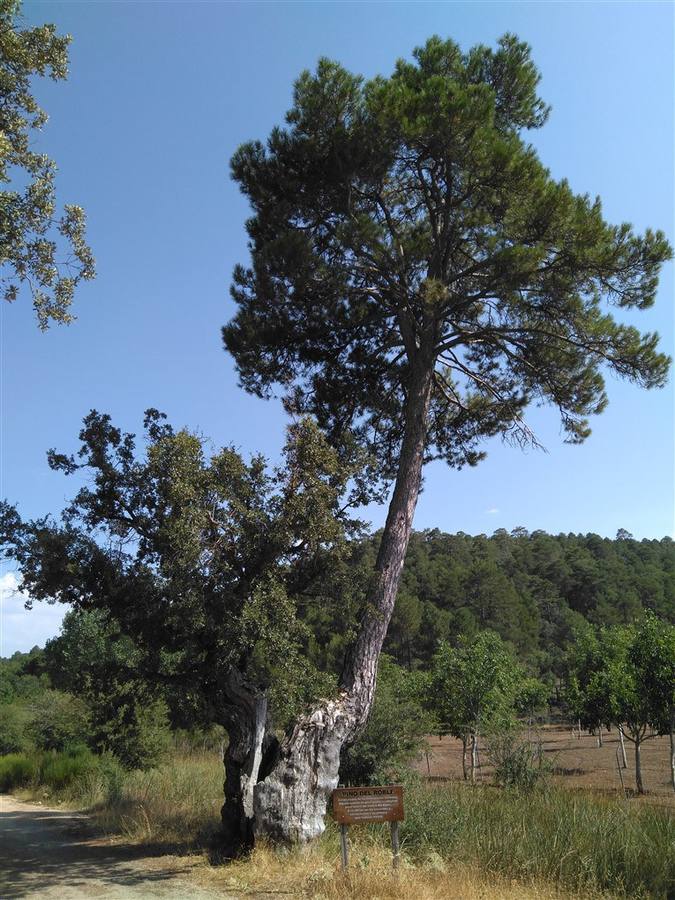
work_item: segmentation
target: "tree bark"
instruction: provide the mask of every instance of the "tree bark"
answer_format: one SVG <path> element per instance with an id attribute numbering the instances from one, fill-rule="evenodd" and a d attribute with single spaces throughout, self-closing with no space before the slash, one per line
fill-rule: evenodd
<path id="1" fill-rule="evenodd" d="M 225 801 L 220 813 L 223 826 L 223 849 L 226 857 L 233 858 L 251 849 L 254 841 L 254 788 L 260 777 L 264 754 L 268 755 L 276 740 L 268 728 L 266 695 L 249 686 L 237 670 L 231 669 L 223 691 L 225 699 L 224 722 L 229 738 L 227 749 L 224 754 L 225 782 L 224 789 Z"/>
<path id="2" fill-rule="evenodd" d="M 366 724 L 374 694 L 379 656 L 393 610 L 412 527 L 414 513 L 420 489 L 428 424 L 428 414 L 433 375 L 432 361 L 421 362 L 421 352 L 418 360 L 412 363 L 398 472 L 379 549 L 373 582 L 356 641 L 344 669 L 340 695 L 335 699 L 321 701 L 312 712 L 300 718 L 293 731 L 282 744 L 277 764 L 269 776 L 256 785 L 254 793 L 255 835 L 284 843 L 304 843 L 320 835 L 324 829 L 324 818 L 329 797 L 338 784 L 340 753 L 342 747 L 355 739 Z"/>
<path id="3" fill-rule="evenodd" d="M 675 739 L 674 735 L 675 729 L 675 707 L 671 710 L 669 736 L 670 740 L 670 759 L 671 781 L 671 786 L 675 792 Z"/>
<path id="4" fill-rule="evenodd" d="M 477 736 L 474 731 L 471 736 L 471 783 L 475 785 L 475 781 L 477 764 L 478 747 Z"/>
<path id="5" fill-rule="evenodd" d="M 642 778 L 641 757 L 641 738 L 638 734 L 635 739 L 635 762 L 636 786 L 638 794 L 643 795 L 645 792 Z"/>
<path id="6" fill-rule="evenodd" d="M 618 728 L 620 745 L 622 761 L 622 768 L 625 769 L 627 768 L 627 760 L 623 728 L 623 724 L 619 724 Z"/>

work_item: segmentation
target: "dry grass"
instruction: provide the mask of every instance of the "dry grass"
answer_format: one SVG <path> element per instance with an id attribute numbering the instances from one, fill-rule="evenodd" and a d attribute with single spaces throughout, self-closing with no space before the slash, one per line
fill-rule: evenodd
<path id="1" fill-rule="evenodd" d="M 107 833 L 121 835 L 131 841 L 147 844 L 160 844 L 184 848 L 199 847 L 207 843 L 219 824 L 219 814 L 223 801 L 223 765 L 214 753 L 180 755 L 157 769 L 145 772 L 137 771 L 126 775 L 119 797 L 107 801 L 103 798 L 92 804 L 92 813 L 98 826 Z"/>
<path id="2" fill-rule="evenodd" d="M 581 895 L 569 893 L 549 885 L 533 883 L 527 884 L 495 876 L 487 877 L 474 867 L 447 864 L 438 854 L 430 851 L 427 860 L 414 864 L 404 857 L 398 873 L 393 873 L 390 853 L 366 841 L 352 846 L 350 868 L 346 873 L 341 872 L 337 850 L 323 843 L 310 850 L 283 853 L 269 848 L 257 848 L 249 859 L 221 867 L 199 868 L 195 874 L 203 884 L 251 896 L 281 895 L 316 900 L 401 900 L 521 900 L 570 900 L 577 897 L 598 898 L 611 896 L 587 891 Z"/>
<path id="3" fill-rule="evenodd" d="M 622 797 L 623 793 L 617 763 L 618 734 L 615 728 L 610 732 L 603 731 L 603 746 L 598 748 L 596 737 L 582 732 L 580 740 L 567 728 L 560 726 L 544 726 L 541 730 L 544 757 L 554 768 L 553 783 L 561 787 L 596 791 Z M 663 736 L 647 740 L 642 747 L 642 770 L 647 795 L 639 802 L 652 802 L 675 806 L 675 795 L 670 784 L 669 737 Z M 461 742 L 449 736 L 429 736 L 429 764 L 424 756 L 415 766 L 422 775 L 434 778 L 462 780 L 462 751 Z M 635 787 L 634 745 L 629 741 L 625 740 L 628 768 L 622 771 L 626 789 L 632 794 Z M 479 778 L 487 782 L 491 781 L 492 769 L 485 757 Z M 534 730 L 531 738 L 536 741 Z"/>
<path id="4" fill-rule="evenodd" d="M 330 821 L 325 836 L 308 851 L 286 853 L 258 847 L 250 859 L 221 866 L 207 866 L 206 859 L 217 853 L 223 773 L 222 764 L 215 753 L 179 757 L 148 773 L 127 773 L 116 795 L 107 798 L 93 786 L 84 803 L 90 807 L 96 824 L 109 834 L 165 852 L 204 853 L 205 865 L 195 867 L 199 877 L 234 893 L 260 897 L 280 893 L 290 897 L 335 898 L 485 898 L 525 898 L 670 897 L 675 870 L 675 821 L 668 808 L 597 796 L 590 792 L 547 789 L 528 794 L 449 782 L 438 784 L 411 783 L 406 790 L 406 819 L 401 828 L 402 862 L 398 876 L 392 874 L 388 830 L 380 826 L 351 829 L 350 871 L 344 876 L 339 867 L 339 833 Z"/>

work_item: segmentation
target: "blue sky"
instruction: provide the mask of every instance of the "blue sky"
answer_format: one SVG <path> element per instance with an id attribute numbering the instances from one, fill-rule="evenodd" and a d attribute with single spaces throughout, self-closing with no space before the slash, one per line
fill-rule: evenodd
<path id="1" fill-rule="evenodd" d="M 265 137 L 288 109 L 294 77 L 324 54 L 367 76 L 390 73 L 395 60 L 436 32 L 467 47 L 513 31 L 530 43 L 542 74 L 541 93 L 553 108 L 548 124 L 531 138 L 555 177 L 567 177 L 575 190 L 601 196 L 607 219 L 664 229 L 673 242 L 674 109 L 673 4 L 663 2 L 310 3 L 25 2 L 27 23 L 50 21 L 73 36 L 69 81 L 36 85 L 37 96 L 51 117 L 37 144 L 59 162 L 59 201 L 84 205 L 99 275 L 77 294 L 75 325 L 39 334 L 27 298 L 0 308 L 2 332 L 2 447 L 0 492 L 30 517 L 61 510 L 72 486 L 46 467 L 47 448 L 73 449 L 81 418 L 93 407 L 106 411 L 125 429 L 138 430 L 146 406 L 165 410 L 173 423 L 201 431 L 218 444 L 233 443 L 245 453 L 260 451 L 275 459 L 282 444 L 285 419 L 279 403 L 258 401 L 239 390 L 233 366 L 221 347 L 220 328 L 234 313 L 228 290 L 233 264 L 247 259 L 243 225 L 248 207 L 228 175 L 228 158 L 243 140 Z M 529 418 L 549 452 L 524 452 L 490 442 L 488 459 L 475 469 L 454 472 L 437 463 L 429 467 L 415 526 L 478 533 L 519 526 L 553 532 L 595 532 L 612 537 L 620 526 L 642 539 L 674 534 L 673 387 L 649 393 L 609 378 L 610 408 L 593 422 L 593 436 L 581 447 L 564 446 L 554 413 L 536 409 Z M 15 575 L 6 567 L 0 578 L 4 606 L 2 655 L 41 642 L 58 627 L 58 610 L 46 607 L 22 614 Z M 662 334 L 664 349 L 673 353 L 673 265 L 665 268 L 656 307 L 630 320 Z M 385 510 L 373 509 L 373 523 L 382 524 Z"/>

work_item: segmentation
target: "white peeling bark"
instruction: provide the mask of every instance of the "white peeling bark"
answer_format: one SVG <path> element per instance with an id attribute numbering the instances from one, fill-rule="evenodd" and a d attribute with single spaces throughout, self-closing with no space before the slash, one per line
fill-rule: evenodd
<path id="1" fill-rule="evenodd" d="M 221 811 L 225 855 L 233 858 L 253 846 L 254 789 L 260 774 L 265 744 L 275 740 L 267 727 L 267 696 L 250 685 L 236 669 L 231 669 L 222 690 L 226 701 L 224 713 L 224 723 L 228 733 L 228 745 L 224 755 L 225 779 L 224 791 L 225 801 Z"/>
<path id="2" fill-rule="evenodd" d="M 250 773 L 244 773 L 241 777 L 242 798 L 244 814 L 247 818 L 252 820 L 254 816 L 254 788 L 257 783 L 262 757 L 262 747 L 266 729 L 267 713 L 267 696 L 260 695 L 256 698 L 255 707 L 255 720 L 253 738 L 253 745 L 251 753 L 252 757 Z"/>

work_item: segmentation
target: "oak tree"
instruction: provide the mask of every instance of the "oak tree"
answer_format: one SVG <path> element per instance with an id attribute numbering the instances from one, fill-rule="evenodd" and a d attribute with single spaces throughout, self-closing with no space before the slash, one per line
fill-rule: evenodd
<path id="1" fill-rule="evenodd" d="M 33 77 L 47 75 L 55 81 L 67 78 L 69 36 L 58 35 L 53 23 L 31 28 L 21 28 L 21 8 L 19 0 L 0 0 L 0 256 L 2 297 L 11 302 L 17 298 L 22 284 L 30 290 L 39 328 L 46 331 L 51 322 L 69 323 L 74 318 L 69 310 L 79 281 L 94 278 L 94 258 L 86 242 L 84 209 L 76 205 L 66 204 L 61 215 L 56 212 L 55 180 L 57 169 L 55 162 L 47 155 L 36 151 L 32 146 L 36 134 L 47 122 L 47 115 L 38 105 L 33 94 Z"/>
<path id="2" fill-rule="evenodd" d="M 145 416 L 145 447 L 113 425 L 109 416 L 93 411 L 85 418 L 78 455 L 51 452 L 48 459 L 53 470 L 76 476 L 81 486 L 59 521 L 50 517 L 25 522 L 11 504 L 0 503 L 0 548 L 21 569 L 23 589 L 32 600 L 71 603 L 78 614 L 68 623 L 84 640 L 59 640 L 49 649 L 68 685 L 92 700 L 96 728 L 104 741 L 106 727 L 113 727 L 118 745 L 141 724 L 134 708 L 138 700 L 149 711 L 154 700 L 165 698 L 173 708 L 184 704 L 198 721 L 227 729 L 225 802 L 223 810 L 227 854 L 233 854 L 252 843 L 253 788 L 276 760 L 277 731 L 320 695 L 332 695 L 336 683 L 308 662 L 306 609 L 313 606 L 329 608 L 336 602 L 335 584 L 349 581 L 350 538 L 360 535 L 361 525 L 351 511 L 362 499 L 359 456 L 333 450 L 312 422 L 302 421 L 291 426 L 282 468 L 271 469 L 260 456 L 247 462 L 231 446 L 210 451 L 202 438 L 185 430 L 175 431 L 155 409 Z"/>

